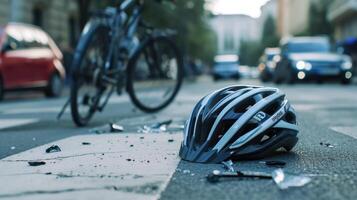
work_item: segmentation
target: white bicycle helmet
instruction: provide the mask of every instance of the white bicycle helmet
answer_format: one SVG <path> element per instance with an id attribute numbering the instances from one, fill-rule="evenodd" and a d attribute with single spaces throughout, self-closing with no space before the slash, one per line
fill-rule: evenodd
<path id="1" fill-rule="evenodd" d="M 262 158 L 282 148 L 289 152 L 294 147 L 298 140 L 297 136 L 298 130 L 295 111 L 290 105 L 284 94 L 278 89 L 274 88 L 251 86 L 230 86 L 214 92 L 206 96 L 200 100 L 193 110 L 190 117 L 186 123 L 184 131 L 184 140 L 181 145 L 180 154 L 181 158 L 188 161 L 206 163 L 218 163 L 230 159 L 257 159 Z"/>

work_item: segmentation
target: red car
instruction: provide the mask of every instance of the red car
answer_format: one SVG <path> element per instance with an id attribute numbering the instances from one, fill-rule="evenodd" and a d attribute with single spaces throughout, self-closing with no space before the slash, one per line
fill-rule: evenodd
<path id="1" fill-rule="evenodd" d="M 65 75 L 65 71 L 62 62 L 62 53 L 49 35 L 37 27 L 18 23 L 10 23 L 5 26 L 0 28 L 0 100 L 3 96 L 4 92 L 13 90 L 26 89 L 42 89 L 47 97 L 56 97 L 61 95 Z"/>

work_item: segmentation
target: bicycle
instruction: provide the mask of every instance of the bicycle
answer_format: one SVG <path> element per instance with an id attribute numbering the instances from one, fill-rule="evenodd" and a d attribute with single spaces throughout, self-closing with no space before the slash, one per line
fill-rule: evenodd
<path id="1" fill-rule="evenodd" d="M 171 39 L 176 33 L 170 30 L 158 30 L 148 25 L 142 20 L 141 16 L 143 9 L 144 1 L 140 0 L 125 0 L 117 7 L 111 7 L 107 8 L 103 11 L 97 12 L 89 21 L 84 28 L 75 52 L 72 64 L 73 72 L 73 77 L 70 94 L 70 103 L 72 119 L 77 126 L 86 126 L 97 111 L 101 112 L 107 104 L 110 98 L 115 91 L 120 95 L 125 88 L 135 106 L 141 110 L 148 113 L 156 112 L 168 106 L 175 98 L 181 86 L 183 77 L 183 60 L 179 50 Z M 138 33 L 139 28 L 145 29 L 143 35 L 139 40 Z M 131 14 L 129 17 L 127 13 L 130 8 Z"/>

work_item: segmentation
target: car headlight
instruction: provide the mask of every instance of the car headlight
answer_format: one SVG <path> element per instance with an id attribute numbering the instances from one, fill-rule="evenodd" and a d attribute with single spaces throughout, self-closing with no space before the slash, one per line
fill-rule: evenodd
<path id="1" fill-rule="evenodd" d="M 352 69 L 352 62 L 350 61 L 344 61 L 341 66 L 343 68 L 341 69 L 348 70 Z"/>
<path id="2" fill-rule="evenodd" d="M 300 61 L 296 62 L 296 65 L 295 65 L 298 70 L 309 70 L 307 71 L 311 70 L 312 66 L 311 63 L 304 61 Z"/>

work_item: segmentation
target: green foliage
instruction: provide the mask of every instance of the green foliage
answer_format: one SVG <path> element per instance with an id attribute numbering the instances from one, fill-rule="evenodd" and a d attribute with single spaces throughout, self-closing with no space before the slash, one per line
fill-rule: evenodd
<path id="1" fill-rule="evenodd" d="M 276 27 L 275 18 L 274 20 L 273 16 L 269 15 L 265 21 L 264 24 L 262 34 L 262 43 L 263 47 L 275 47 L 279 45 L 279 41 L 280 39 L 276 31 L 277 30 Z"/>
<path id="2" fill-rule="evenodd" d="M 264 49 L 262 45 L 259 41 L 241 41 L 240 50 L 240 63 L 243 65 L 253 66 L 257 66 L 259 61 L 259 59 Z"/>
<path id="3" fill-rule="evenodd" d="M 144 11 L 144 19 L 156 27 L 167 28 L 171 28 L 177 30 L 178 32 L 177 42 L 185 54 L 193 58 L 199 58 L 207 62 L 210 62 L 214 56 L 216 47 L 215 35 L 208 25 L 208 14 L 204 8 L 205 0 L 182 0 L 176 1 L 175 5 L 168 2 L 161 4 L 159 4 L 154 1 L 147 1 Z"/>
<path id="4" fill-rule="evenodd" d="M 268 16 L 264 23 L 262 34 L 262 37 L 261 41 L 241 41 L 241 44 L 239 52 L 240 52 L 240 60 L 241 64 L 251 66 L 257 66 L 259 62 L 259 59 L 263 52 L 265 48 L 270 47 L 275 47 L 279 46 L 279 42 L 280 38 L 279 39 L 277 32 L 276 34 L 276 29 L 275 20 L 272 16 Z"/>

